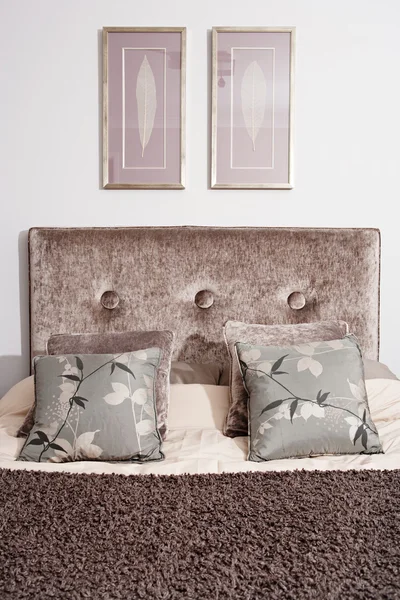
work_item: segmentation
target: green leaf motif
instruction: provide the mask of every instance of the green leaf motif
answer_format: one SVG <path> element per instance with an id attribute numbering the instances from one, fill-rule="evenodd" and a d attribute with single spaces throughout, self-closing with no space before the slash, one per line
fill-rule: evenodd
<path id="1" fill-rule="evenodd" d="M 364 430 L 364 424 L 362 423 L 358 428 L 354 437 L 353 444 L 354 445 L 355 445 L 357 441 L 360 437 L 362 434 Z"/>
<path id="2" fill-rule="evenodd" d="M 271 369 L 271 373 L 275 373 L 279 368 L 281 365 L 283 361 L 288 355 L 289 354 L 286 354 L 278 359 L 273 365 Z"/>
<path id="3" fill-rule="evenodd" d="M 67 375 L 61 375 L 58 377 L 63 377 L 72 381 L 80 381 L 80 378 L 76 375 L 71 375 L 65 374 Z"/>
<path id="4" fill-rule="evenodd" d="M 59 445 L 55 443 L 50 443 L 50 445 L 49 447 L 55 450 L 61 451 L 65 453 L 67 453 L 67 451 Z"/>
<path id="5" fill-rule="evenodd" d="M 365 450 L 367 450 L 367 446 L 368 436 L 367 431 L 365 428 L 362 434 L 361 441 L 361 442 Z"/>
<path id="6" fill-rule="evenodd" d="M 111 365 L 111 371 L 110 375 L 112 375 L 115 369 L 115 363 L 114 361 Z"/>
<path id="7" fill-rule="evenodd" d="M 267 411 L 271 410 L 281 405 L 283 401 L 284 400 L 278 400 L 269 404 L 264 408 L 260 414 L 260 416 Z"/>
<path id="8" fill-rule="evenodd" d="M 76 356 L 75 359 L 76 357 L 76 362 L 77 368 L 81 371 L 83 371 L 83 363 L 81 359 L 79 358 L 81 357 Z"/>
<path id="9" fill-rule="evenodd" d="M 75 400 L 77 399 L 83 401 L 88 402 L 88 399 L 85 398 L 81 396 L 74 396 L 73 400 L 74 399 Z"/>
<path id="10" fill-rule="evenodd" d="M 122 370 L 132 375 L 134 379 L 136 379 L 135 376 L 131 370 L 131 369 L 122 363 L 116 362 L 115 361 L 115 365 Z"/>
<path id="11" fill-rule="evenodd" d="M 364 424 L 366 421 L 366 409 L 364 409 L 362 420 Z"/>
<path id="12" fill-rule="evenodd" d="M 76 404 L 84 409 L 85 409 L 85 405 L 83 401 L 79 398 L 76 397 L 75 396 L 74 401 Z"/>
<path id="13" fill-rule="evenodd" d="M 272 373 L 274 374 L 272 375 L 276 375 L 287 374 L 289 373 L 282 371 L 276 371 Z"/>
<path id="14" fill-rule="evenodd" d="M 298 404 L 298 400 L 296 399 L 291 403 L 290 410 L 290 418 L 292 424 L 293 422 L 293 418 L 297 408 Z"/>

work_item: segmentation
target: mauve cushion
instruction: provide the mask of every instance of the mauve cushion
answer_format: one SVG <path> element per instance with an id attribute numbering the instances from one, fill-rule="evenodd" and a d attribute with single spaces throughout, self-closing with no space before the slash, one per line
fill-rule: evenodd
<path id="1" fill-rule="evenodd" d="M 158 429 L 163 440 L 166 436 L 167 430 L 167 422 L 169 403 L 169 382 L 174 339 L 174 333 L 170 331 L 132 331 L 128 332 L 116 332 L 93 334 L 84 333 L 80 334 L 60 334 L 51 336 L 47 344 L 47 354 L 52 355 L 79 354 L 115 354 L 147 349 L 155 347 L 161 349 L 161 358 L 156 378 L 156 404 Z M 21 437 L 28 435 L 32 427 L 35 407 L 32 407 L 17 435 Z"/>
<path id="2" fill-rule="evenodd" d="M 262 346 L 280 346 L 301 344 L 316 341 L 329 341 L 341 338 L 348 333 L 348 325 L 344 321 L 334 320 L 330 321 L 322 321 L 311 323 L 274 325 L 250 324 L 237 321 L 227 321 L 224 327 L 224 338 L 228 351 L 230 363 L 230 378 L 229 382 L 230 392 L 230 405 L 224 430 L 224 434 L 230 437 L 243 436 L 248 435 L 248 410 L 247 406 L 248 396 L 244 386 L 240 370 L 235 353 L 235 343 L 240 342 L 247 344 Z"/>

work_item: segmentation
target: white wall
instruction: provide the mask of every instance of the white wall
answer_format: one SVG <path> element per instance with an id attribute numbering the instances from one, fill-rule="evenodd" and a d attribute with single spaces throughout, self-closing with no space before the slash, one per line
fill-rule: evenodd
<path id="1" fill-rule="evenodd" d="M 398 268 L 400 253 L 398 218 L 400 110 L 399 72 L 400 58 L 400 1 L 394 0 L 129 0 L 0 0 L 0 105 L 0 182 L 1 186 L 0 237 L 0 394 L 28 373 L 28 325 L 26 231 L 30 226 L 90 226 L 198 224 L 228 225 L 381 227 L 383 241 L 382 274 L 381 360 L 400 373 L 398 296 L 400 289 Z M 183 191 L 127 191 L 101 190 L 99 184 L 100 145 L 99 130 L 99 32 L 103 26 L 188 26 L 187 119 L 187 189 Z M 291 191 L 225 191 L 208 189 L 209 124 L 208 120 L 210 29 L 213 25 L 274 26 L 297 26 L 295 121 L 295 189 Z"/>

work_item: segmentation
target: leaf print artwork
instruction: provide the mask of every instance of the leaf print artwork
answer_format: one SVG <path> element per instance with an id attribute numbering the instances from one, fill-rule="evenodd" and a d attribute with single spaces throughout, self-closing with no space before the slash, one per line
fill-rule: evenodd
<path id="1" fill-rule="evenodd" d="M 241 85 L 241 104 L 242 112 L 247 132 L 251 140 L 253 151 L 256 151 L 256 140 L 262 126 L 264 119 L 266 107 L 266 103 L 267 83 L 262 69 L 257 61 L 252 61 L 245 70 Z"/>
<path id="2" fill-rule="evenodd" d="M 156 86 L 154 74 L 146 55 L 145 55 L 138 73 L 136 85 L 136 96 L 138 117 L 139 133 L 143 158 L 145 149 L 149 142 L 153 129 L 157 105 Z"/>

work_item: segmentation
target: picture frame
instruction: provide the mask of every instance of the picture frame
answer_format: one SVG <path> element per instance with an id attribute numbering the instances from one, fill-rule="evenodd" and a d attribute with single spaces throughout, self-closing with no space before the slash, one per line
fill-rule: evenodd
<path id="1" fill-rule="evenodd" d="M 211 185 L 211 189 L 293 189 L 293 148 L 295 27 L 213 27 L 212 34 Z"/>
<path id="2" fill-rule="evenodd" d="M 103 27 L 103 189 L 184 189 L 185 185 L 186 69 L 186 27 Z"/>

